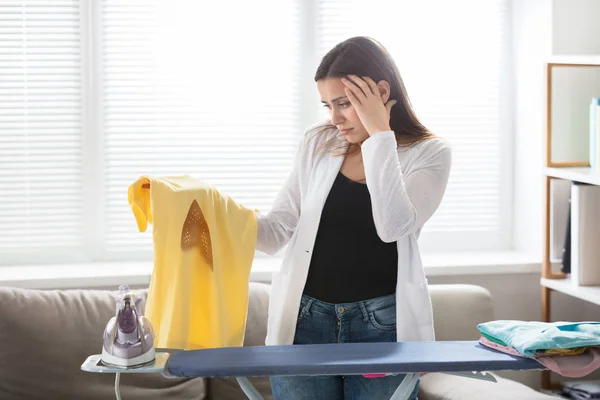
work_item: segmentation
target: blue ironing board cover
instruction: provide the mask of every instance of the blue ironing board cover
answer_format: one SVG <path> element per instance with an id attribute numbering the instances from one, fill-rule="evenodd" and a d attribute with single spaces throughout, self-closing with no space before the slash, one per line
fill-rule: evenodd
<path id="1" fill-rule="evenodd" d="M 257 346 L 180 351 L 171 355 L 166 367 L 169 374 L 184 377 L 240 377 L 290 375 L 350 375 L 370 373 L 405 373 L 516 370 L 525 370 L 546 369 L 534 359 L 512 356 L 483 346 L 476 341 L 440 341 L 436 342 L 349 343 L 331 344 L 267 346 Z"/>

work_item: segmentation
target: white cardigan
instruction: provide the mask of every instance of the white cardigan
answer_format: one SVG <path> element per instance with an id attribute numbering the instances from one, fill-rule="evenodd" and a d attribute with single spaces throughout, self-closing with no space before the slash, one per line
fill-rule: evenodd
<path id="1" fill-rule="evenodd" d="M 438 138 L 425 141 L 408 148 L 398 148 L 393 131 L 384 131 L 371 136 L 362 145 L 363 160 L 367 186 L 371 197 L 374 222 L 379 237 L 386 242 L 397 242 L 398 254 L 398 268 L 396 292 L 397 341 L 434 341 L 432 309 L 427 280 L 424 273 L 417 240 L 422 227 L 437 209 L 445 193 L 452 160 L 451 148 L 447 142 Z M 297 151 L 292 172 L 268 214 L 257 212 L 258 226 L 257 249 L 272 255 L 288 244 L 280 271 L 273 275 L 269 309 L 266 345 L 293 344 L 300 302 L 307 277 L 312 252 L 324 203 L 342 164 L 343 156 L 333 155 L 326 150 L 316 151 L 324 141 L 338 134 L 337 130 L 331 130 L 309 141 L 306 134 Z M 370 269 L 376 266 L 364 265 Z"/>

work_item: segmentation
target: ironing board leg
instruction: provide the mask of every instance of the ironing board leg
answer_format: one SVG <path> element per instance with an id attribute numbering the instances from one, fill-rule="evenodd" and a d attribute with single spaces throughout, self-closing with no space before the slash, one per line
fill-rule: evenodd
<path id="1" fill-rule="evenodd" d="M 248 379 L 249 378 L 243 377 L 238 377 L 236 378 L 238 382 L 238 383 L 243 391 L 246 395 L 249 400 L 264 400 L 264 399 Z"/>
<path id="2" fill-rule="evenodd" d="M 419 374 L 411 373 L 407 374 L 390 399 L 391 400 L 407 400 L 412 393 L 414 389 L 417 382 L 418 382 Z"/>

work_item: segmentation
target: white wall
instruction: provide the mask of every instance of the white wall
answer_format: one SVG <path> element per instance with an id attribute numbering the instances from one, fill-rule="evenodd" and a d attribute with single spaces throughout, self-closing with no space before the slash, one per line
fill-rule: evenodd
<path id="1" fill-rule="evenodd" d="M 515 141 L 514 154 L 514 220 L 513 245 L 516 250 L 530 254 L 537 259 L 542 259 L 543 217 L 543 180 L 542 171 L 544 160 L 544 118 L 545 113 L 544 100 L 544 61 L 551 51 L 551 2 L 547 0 L 514 0 L 512 6 L 513 25 L 512 34 L 514 55 L 513 75 L 515 79 L 514 88 Z"/>
<path id="2" fill-rule="evenodd" d="M 552 22 L 553 26 L 552 33 L 552 51 L 554 55 L 600 54 L 600 1 L 596 0 L 552 0 Z"/>

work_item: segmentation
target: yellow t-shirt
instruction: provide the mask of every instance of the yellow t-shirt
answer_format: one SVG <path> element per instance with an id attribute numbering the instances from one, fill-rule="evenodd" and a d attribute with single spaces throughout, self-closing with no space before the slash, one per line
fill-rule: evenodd
<path id="1" fill-rule="evenodd" d="M 257 222 L 253 211 L 242 206 L 227 196 L 219 193 L 213 186 L 188 176 L 165 177 L 159 178 L 142 176 L 129 187 L 128 198 L 140 232 L 145 232 L 148 223 L 153 224 L 154 266 L 146 306 L 145 314 L 155 328 L 155 347 L 191 350 L 195 349 L 239 346 L 243 345 L 248 303 L 248 291 L 249 277 L 256 244 Z"/>

